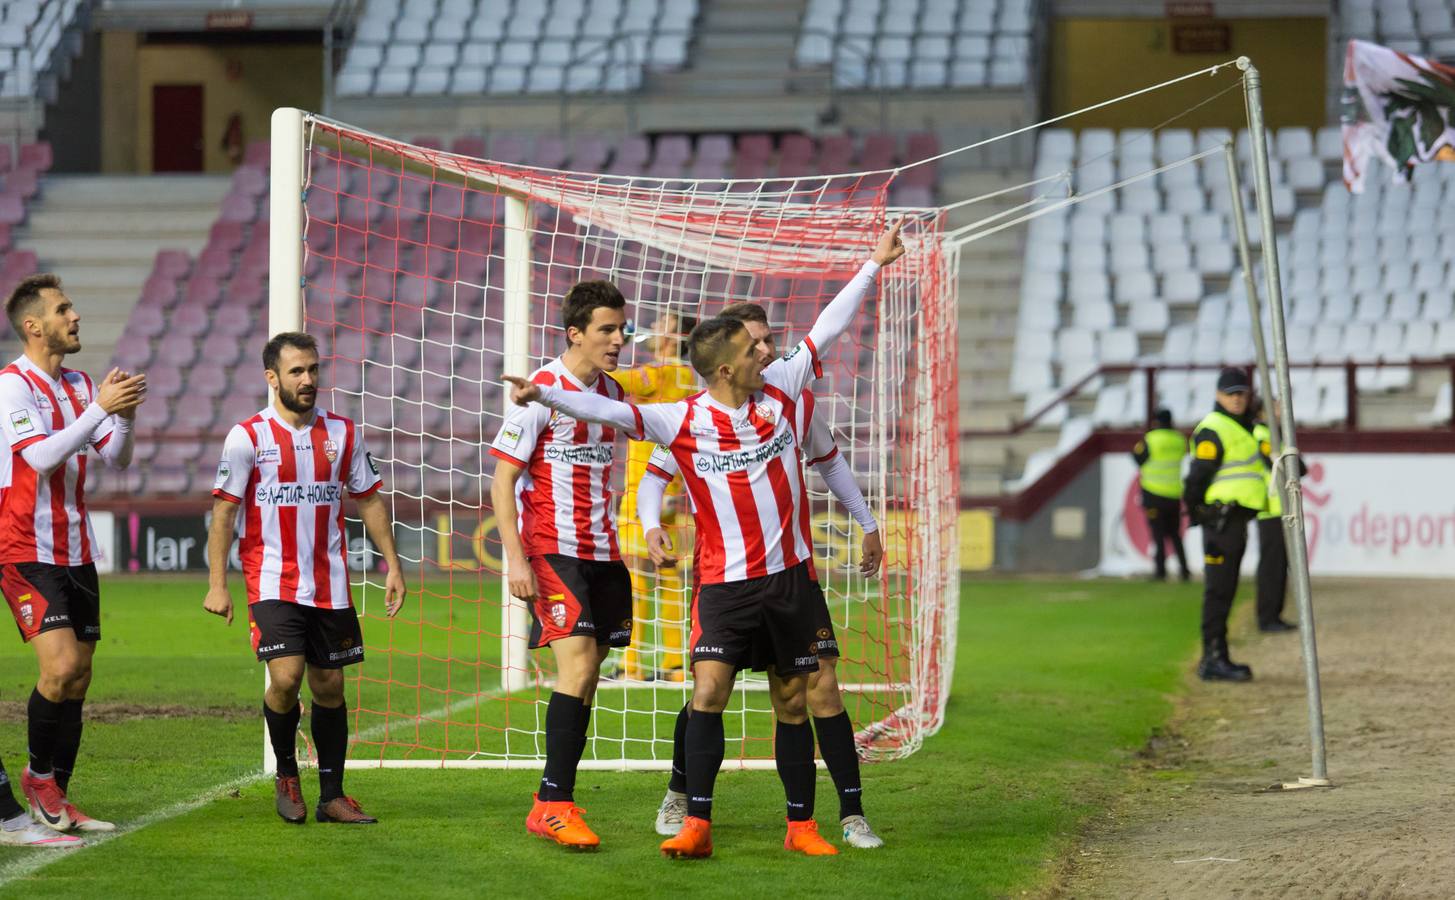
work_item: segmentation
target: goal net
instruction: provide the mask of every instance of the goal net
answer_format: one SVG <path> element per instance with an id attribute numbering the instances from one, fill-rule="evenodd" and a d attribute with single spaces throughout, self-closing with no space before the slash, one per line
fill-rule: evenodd
<path id="1" fill-rule="evenodd" d="M 507 402 L 500 375 L 528 373 L 565 350 L 559 302 L 578 279 L 610 279 L 628 299 L 628 317 L 645 330 L 666 313 L 702 318 L 740 299 L 765 304 L 783 347 L 795 342 L 860 264 L 891 217 L 905 217 L 906 258 L 887 270 L 848 334 L 828 350 L 815 392 L 884 532 L 887 566 L 877 580 L 856 574 L 861 533 L 814 476 L 809 479 L 817 564 L 842 648 L 839 677 L 866 759 L 912 754 L 942 723 L 953 659 L 958 582 L 956 523 L 956 252 L 944 242 L 941 211 L 887 208 L 888 173 L 759 181 L 692 181 L 556 171 L 470 158 L 394 140 L 294 110 L 279 110 L 274 117 L 270 330 L 301 326 L 319 340 L 324 372 L 321 404 L 356 420 L 380 468 L 411 593 L 396 619 L 383 617 L 382 576 L 357 522 L 348 522 L 355 598 L 364 623 L 366 659 L 347 671 L 353 765 L 538 766 L 544 757 L 544 713 L 553 677 L 549 653 L 527 652 L 528 612 L 503 590 L 501 549 L 489 492 L 494 459 L 488 453 Z M 612 654 L 597 697 L 583 767 L 664 768 L 670 763 L 674 717 L 689 697 L 690 682 L 671 677 L 687 624 L 677 587 L 643 571 L 631 659 Z M 772 713 L 762 673 L 744 673 L 726 717 L 729 765 L 772 765 Z M 632 342 L 623 354 L 623 370 L 649 363 L 650 342 Z M 626 490 L 620 449 L 614 492 Z"/>

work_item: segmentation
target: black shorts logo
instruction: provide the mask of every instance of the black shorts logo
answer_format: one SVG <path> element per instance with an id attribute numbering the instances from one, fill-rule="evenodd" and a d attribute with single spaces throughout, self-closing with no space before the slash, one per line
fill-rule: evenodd
<path id="1" fill-rule="evenodd" d="M 832 634 L 831 630 L 827 628 L 820 628 L 817 632 L 817 637 L 821 640 L 827 640 L 831 638 Z"/>
<path id="2" fill-rule="evenodd" d="M 354 644 L 353 639 L 349 637 L 344 637 L 339 644 L 340 648 L 346 650 L 350 649 Z"/>

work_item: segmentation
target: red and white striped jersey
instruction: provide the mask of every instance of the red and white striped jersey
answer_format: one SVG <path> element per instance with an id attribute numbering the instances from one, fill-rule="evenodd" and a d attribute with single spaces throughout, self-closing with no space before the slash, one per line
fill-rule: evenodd
<path id="1" fill-rule="evenodd" d="M 85 507 L 85 482 L 88 460 L 84 447 L 43 479 L 25 460 L 21 451 L 74 423 L 94 400 L 97 390 L 89 377 L 80 371 L 63 369 L 60 380 L 53 380 L 23 355 L 0 371 L 0 399 L 4 415 L 3 429 L 11 452 L 0 455 L 0 563 L 36 562 L 73 566 L 94 562 L 97 544 Z M 95 428 L 86 444 L 99 449 L 112 439 L 115 418 L 107 416 Z"/>
<path id="2" fill-rule="evenodd" d="M 557 554 L 586 560 L 619 561 L 615 505 L 612 488 L 617 429 L 581 421 L 534 403 L 527 406 L 511 406 L 489 452 L 525 470 L 516 483 L 520 533 L 526 556 Z M 532 374 L 532 382 L 573 391 L 589 391 L 623 402 L 626 395 L 618 382 L 600 372 L 590 386 L 581 384 L 558 357 Z"/>
<path id="3" fill-rule="evenodd" d="M 704 392 L 676 403 L 635 406 L 639 434 L 666 447 L 682 475 L 695 517 L 697 576 L 701 584 L 736 582 L 779 572 L 811 560 L 813 545 L 809 531 L 800 447 L 812 417 L 813 398 L 805 392 L 818 367 L 817 350 L 808 339 L 763 370 L 764 388 L 738 409 L 731 409 Z"/>
<path id="4" fill-rule="evenodd" d="M 265 600 L 278 600 L 308 606 L 339 609 L 352 606 L 345 557 L 343 494 L 359 499 L 375 493 L 383 482 L 355 424 L 347 418 L 319 409 L 310 424 L 296 431 L 280 419 L 271 406 L 232 428 L 226 439 L 212 495 L 240 505 L 240 554 L 250 604 Z"/>

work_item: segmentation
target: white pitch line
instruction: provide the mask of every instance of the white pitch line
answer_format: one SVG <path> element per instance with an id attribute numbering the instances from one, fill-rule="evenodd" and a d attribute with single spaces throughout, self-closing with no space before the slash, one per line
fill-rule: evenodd
<path id="1" fill-rule="evenodd" d="M 187 800 L 144 814 L 131 822 L 118 826 L 117 831 L 84 836 L 86 843 L 84 847 L 69 851 L 38 849 L 30 851 L 36 855 L 27 856 L 0 867 L 0 888 L 62 860 L 151 826 L 192 812 L 233 792 L 250 786 L 266 779 L 262 772 L 236 778 L 214 786 Z M 447 717 L 460 709 L 473 705 L 483 700 L 505 695 L 505 690 L 496 690 L 463 698 L 451 704 L 423 714 L 419 718 Z M 387 723 L 380 723 L 358 733 L 357 739 L 370 740 L 383 734 Z"/>

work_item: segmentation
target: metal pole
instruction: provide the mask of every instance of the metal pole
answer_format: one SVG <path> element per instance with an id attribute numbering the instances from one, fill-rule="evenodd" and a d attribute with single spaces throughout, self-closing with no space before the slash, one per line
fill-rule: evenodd
<path id="1" fill-rule="evenodd" d="M 1300 634 L 1304 661 L 1312 761 L 1312 775 L 1286 787 L 1326 786 L 1330 783 L 1327 774 L 1325 738 L 1301 488 L 1299 478 L 1300 462 L 1297 447 L 1291 444 L 1279 455 L 1274 476 L 1283 480 L 1284 518 L 1290 525 L 1293 539 L 1287 544 L 1300 620 Z M 1284 433 L 1292 439 L 1295 434 L 1293 400 L 1289 375 L 1284 315 L 1271 195 L 1271 186 L 1259 71 L 1245 56 L 1238 60 L 1238 67 L 1243 70 L 1248 119 L 1253 156 L 1256 196 L 1261 225 L 1266 288 L 1270 307 L 1274 358 L 1282 397 L 1281 418 Z"/>
<path id="2" fill-rule="evenodd" d="M 531 275 L 530 266 L 531 224 L 529 208 L 525 198 L 507 194 L 505 200 L 504 269 L 504 323 L 503 370 L 507 372 L 530 372 L 529 329 Z M 525 688 L 529 679 L 527 642 L 529 630 L 529 611 L 523 602 L 513 597 L 509 589 L 509 568 L 507 555 L 502 553 L 501 592 L 502 634 L 501 684 L 503 691 L 512 692 Z M 509 411 L 511 404 L 508 391 L 503 391 L 505 410 Z"/>
<path id="3" fill-rule="evenodd" d="M 270 336 L 285 331 L 301 331 L 303 326 L 303 246 L 304 112 L 295 108 L 277 108 L 271 115 L 270 185 L 269 284 L 268 326 Z M 276 774 L 276 758 L 265 724 L 263 739 L 263 774 Z M 271 683 L 268 668 L 263 666 L 265 692 Z M 273 400 L 270 389 L 269 404 Z"/>
<path id="4" fill-rule="evenodd" d="M 1225 158 L 1232 201 L 1232 214 L 1251 322 L 1260 390 L 1266 404 L 1272 404 L 1273 393 L 1263 332 L 1260 307 L 1253 271 L 1240 176 L 1236 162 L 1233 140 L 1224 141 Z M 1271 448 L 1275 454 L 1281 449 L 1281 428 L 1270 406 L 1267 414 Z"/>

